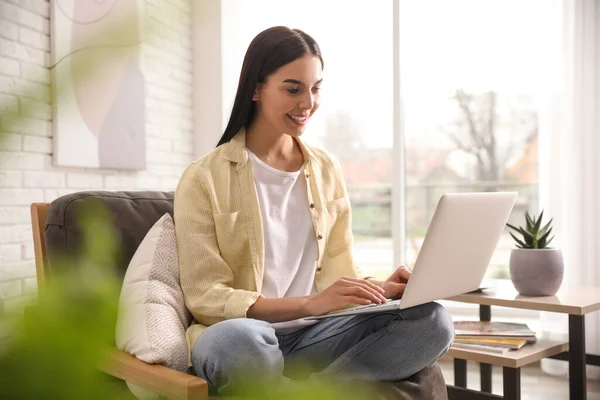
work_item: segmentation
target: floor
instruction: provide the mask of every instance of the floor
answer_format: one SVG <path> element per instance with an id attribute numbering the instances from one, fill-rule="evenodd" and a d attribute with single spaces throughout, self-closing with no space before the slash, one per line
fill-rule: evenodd
<path id="1" fill-rule="evenodd" d="M 521 369 L 521 376 L 522 400 L 546 400 L 550 399 L 555 400 L 569 400 L 569 387 L 567 378 L 551 376 L 541 371 L 539 364 Z M 477 363 L 473 362 L 468 362 L 467 369 L 467 384 L 469 389 L 479 390 L 480 386 L 479 375 L 479 367 Z M 451 358 L 445 358 L 439 361 L 446 382 L 450 384 L 454 383 L 453 362 Z M 492 392 L 498 395 L 502 395 L 502 368 L 494 366 L 492 378 Z M 596 381 L 588 380 L 587 388 L 588 400 L 600 400 L 600 381 Z"/>

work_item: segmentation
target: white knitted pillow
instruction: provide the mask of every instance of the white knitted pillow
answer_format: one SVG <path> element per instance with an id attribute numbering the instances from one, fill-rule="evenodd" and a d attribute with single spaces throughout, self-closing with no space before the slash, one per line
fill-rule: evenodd
<path id="1" fill-rule="evenodd" d="M 119 311 L 116 330 L 116 345 L 118 349 L 133 355 L 143 361 L 153 364 L 160 364 L 182 372 L 188 372 L 188 351 L 185 339 L 185 332 L 191 322 L 192 316 L 186 308 L 180 286 L 177 246 L 173 220 L 169 214 L 164 214 L 148 232 L 131 260 L 125 275 L 119 302 Z M 158 398 L 152 392 L 128 383 L 130 389 L 135 396 L 141 399 Z"/>

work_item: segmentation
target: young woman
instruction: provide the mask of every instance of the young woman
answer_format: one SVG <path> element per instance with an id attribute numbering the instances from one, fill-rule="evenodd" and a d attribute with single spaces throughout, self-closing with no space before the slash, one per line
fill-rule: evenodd
<path id="1" fill-rule="evenodd" d="M 182 176 L 176 192 L 174 209 L 182 288 L 187 306 L 196 322 L 186 333 L 194 372 L 221 393 L 227 393 L 237 375 L 257 373 L 264 379 L 284 380 L 284 370 L 297 361 L 311 367 L 311 378 L 325 377 L 338 380 L 388 381 L 402 380 L 433 363 L 447 351 L 454 336 L 451 317 L 442 306 L 432 303 L 408 309 L 305 322 L 304 317 L 324 314 L 344 306 L 380 303 L 401 297 L 410 273 L 409 269 L 400 266 L 384 282 L 362 276 L 353 262 L 350 206 L 340 166 L 330 154 L 302 143 L 300 139 L 310 118 L 319 107 L 323 60 L 317 43 L 303 31 L 274 26 L 260 33 L 249 46 L 243 64 L 237 92 L 229 123 L 216 149 L 191 164 Z"/>

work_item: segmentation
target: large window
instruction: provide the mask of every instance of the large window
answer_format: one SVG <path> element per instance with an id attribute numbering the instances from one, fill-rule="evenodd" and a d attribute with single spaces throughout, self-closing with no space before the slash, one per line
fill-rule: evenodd
<path id="1" fill-rule="evenodd" d="M 511 220 L 521 225 L 525 210 L 536 212 L 538 208 L 538 142 L 541 134 L 538 123 L 544 91 L 552 85 L 548 80 L 548 51 L 551 47 L 551 9 L 554 3 L 544 0 L 512 1 L 502 0 L 457 0 L 450 2 L 439 0 L 401 1 L 400 16 L 401 73 L 406 163 L 406 220 L 407 231 L 406 252 L 408 264 L 414 262 L 437 201 L 444 192 L 493 191 L 519 191 L 518 199 Z M 513 242 L 506 231 L 492 259 L 486 278 L 508 278 L 508 261 Z"/>

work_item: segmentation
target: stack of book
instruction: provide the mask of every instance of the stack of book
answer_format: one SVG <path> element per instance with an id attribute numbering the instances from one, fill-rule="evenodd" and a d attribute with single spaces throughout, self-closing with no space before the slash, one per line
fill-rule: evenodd
<path id="1" fill-rule="evenodd" d="M 505 353 L 512 350 L 516 350 L 521 348 L 528 343 L 535 343 L 536 339 L 535 333 L 526 324 L 499 322 L 467 321 L 454 321 L 455 337 L 454 347 L 498 353 Z"/>

